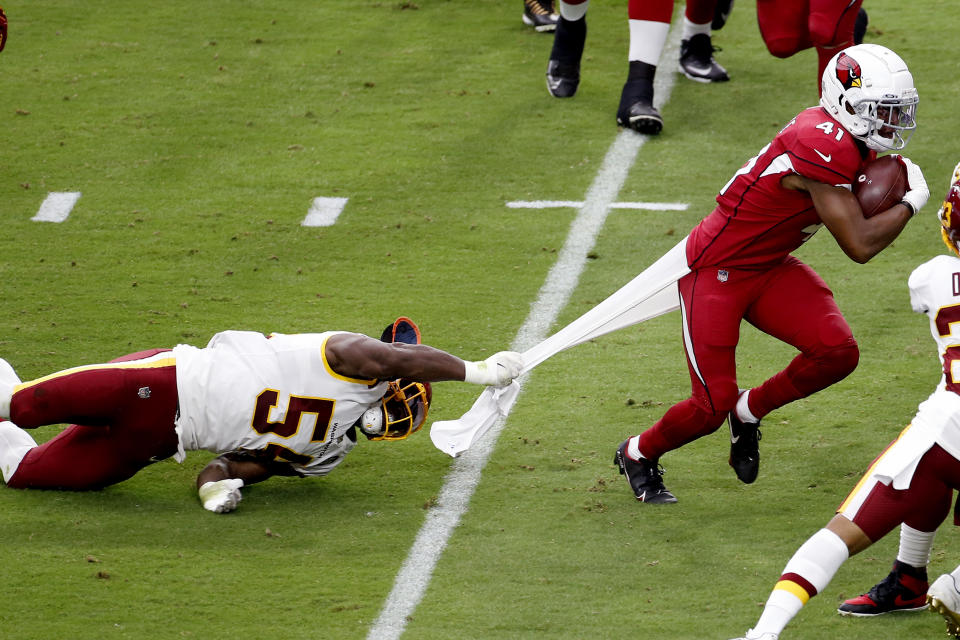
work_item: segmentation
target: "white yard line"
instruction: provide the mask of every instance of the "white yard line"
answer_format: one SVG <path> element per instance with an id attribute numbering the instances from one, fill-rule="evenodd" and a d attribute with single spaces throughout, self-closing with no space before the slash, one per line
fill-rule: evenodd
<path id="1" fill-rule="evenodd" d="M 436 505 L 430 509 L 388 596 L 379 616 L 367 636 L 368 640 L 394 640 L 400 637 L 428 587 L 434 569 L 451 535 L 468 507 L 485 465 L 506 422 L 501 418 L 479 442 L 455 459 L 440 491 Z M 523 351 L 543 340 L 576 287 L 581 273 L 611 206 L 617 197 L 637 156 L 647 137 L 625 130 L 620 132 L 609 149 L 577 215 L 570 228 L 565 244 L 511 346 L 514 350 Z M 679 36 L 679 18 L 674 23 L 661 58 L 662 64 L 655 85 L 656 105 L 660 106 L 668 100 L 674 82 Z M 525 376 L 519 380 L 523 386 Z"/>
<path id="2" fill-rule="evenodd" d="M 644 202 L 614 202 L 609 205 L 609 209 L 628 209 L 658 211 L 684 211 L 690 206 L 686 203 Z M 581 208 L 586 204 L 581 201 L 547 201 L 510 201 L 506 203 L 507 208 L 524 209 L 570 208 Z"/>
<path id="3" fill-rule="evenodd" d="M 341 197 L 316 197 L 312 202 L 305 219 L 302 221 L 301 226 L 312 227 L 319 227 L 332 226 L 342 212 L 349 198 Z"/>
<path id="4" fill-rule="evenodd" d="M 50 192 L 43 202 L 38 212 L 31 220 L 35 221 L 61 223 L 66 220 L 81 195 L 81 192 Z"/>

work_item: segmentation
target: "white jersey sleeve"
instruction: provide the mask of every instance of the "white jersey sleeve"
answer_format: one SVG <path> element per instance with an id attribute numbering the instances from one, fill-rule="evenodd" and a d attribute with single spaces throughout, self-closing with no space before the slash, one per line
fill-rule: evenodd
<path id="1" fill-rule="evenodd" d="M 183 345 L 175 347 L 180 414 L 176 425 L 182 450 L 207 450 L 217 453 L 232 451 L 265 452 L 277 460 L 288 462 L 297 473 L 304 475 L 324 475 L 334 468 L 356 444 L 349 431 L 365 410 L 381 398 L 388 383 L 375 380 L 349 378 L 335 373 L 328 365 L 324 352 L 326 340 L 337 332 L 265 336 L 257 332 L 227 331 L 215 335 L 204 349 Z"/>

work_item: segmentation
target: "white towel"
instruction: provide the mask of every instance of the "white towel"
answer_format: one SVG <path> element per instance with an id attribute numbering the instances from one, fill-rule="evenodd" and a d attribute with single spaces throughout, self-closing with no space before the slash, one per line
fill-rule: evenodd
<path id="1" fill-rule="evenodd" d="M 546 359 L 568 348 L 605 334 L 664 314 L 679 308 L 678 280 L 689 271 L 686 259 L 686 237 L 681 242 L 619 290 L 559 331 L 523 353 L 524 363 L 523 376 Z M 506 418 L 519 394 L 520 384 L 516 381 L 504 388 L 487 387 L 469 410 L 457 420 L 434 422 L 431 427 L 431 439 L 437 448 L 454 457 L 467 449 L 494 425 L 498 418 Z"/>

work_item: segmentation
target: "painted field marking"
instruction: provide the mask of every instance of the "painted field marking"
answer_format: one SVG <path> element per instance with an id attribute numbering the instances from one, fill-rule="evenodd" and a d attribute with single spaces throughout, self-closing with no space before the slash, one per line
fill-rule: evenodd
<path id="1" fill-rule="evenodd" d="M 307 227 L 324 227 L 333 225 L 343 210 L 349 198 L 341 197 L 315 197 L 308 212 L 301 225 Z"/>
<path id="2" fill-rule="evenodd" d="M 379 615 L 368 633 L 367 640 L 395 640 L 400 637 L 428 587 L 434 569 L 449 539 L 468 507 L 485 465 L 505 424 L 505 418 L 500 418 L 479 442 L 455 459 L 440 491 L 436 505 L 429 510 Z M 649 137 L 623 129 L 615 139 L 570 228 L 565 244 L 511 346 L 512 350 L 523 351 L 543 340 L 574 290 L 610 207 L 620 190 L 640 148 Z M 676 62 L 664 64 L 667 68 L 655 79 L 656 106 L 661 107 L 669 98 L 676 73 Z M 678 58 L 679 20 L 674 22 L 660 60 L 674 61 Z M 518 379 L 522 390 L 527 374 Z"/>
<path id="3" fill-rule="evenodd" d="M 66 220 L 81 195 L 81 192 L 50 192 L 41 205 L 36 215 L 30 219 L 34 221 L 59 223 Z"/>
<path id="4" fill-rule="evenodd" d="M 609 204 L 609 209 L 626 209 L 660 211 L 685 211 L 689 208 L 689 203 L 636 202 L 623 202 Z M 545 200 L 541 201 L 511 201 L 506 203 L 507 208 L 524 209 L 567 208 L 582 208 L 586 203 L 579 201 L 556 201 Z"/>

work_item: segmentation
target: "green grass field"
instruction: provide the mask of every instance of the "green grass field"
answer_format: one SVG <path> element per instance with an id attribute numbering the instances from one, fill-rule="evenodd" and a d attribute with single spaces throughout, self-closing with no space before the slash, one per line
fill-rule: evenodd
<path id="1" fill-rule="evenodd" d="M 384 2 L 72 2 L 7 0 L 10 40 L 0 56 L 0 272 L 0 352 L 24 379 L 150 347 L 198 344 L 224 328 L 287 332 L 338 329 L 375 333 L 401 313 L 417 319 L 427 342 L 470 359 L 481 358 L 512 344 L 568 234 L 575 209 L 509 210 L 513 200 L 582 200 L 618 132 L 613 119 L 627 67 L 626 2 L 593 2 L 580 92 L 572 101 L 550 99 L 542 79 L 552 39 L 521 26 L 519 0 Z M 926 171 L 932 201 L 889 249 L 862 267 L 848 260 L 825 231 L 797 252 L 829 282 L 862 347 L 861 365 L 847 380 L 765 419 L 760 479 L 742 486 L 726 464 L 728 441 L 723 430 L 664 457 L 665 480 L 681 502 L 665 509 L 638 504 L 611 462 L 617 443 L 647 427 L 690 390 L 676 313 L 598 339 L 549 359 L 532 373 L 403 637 L 422 639 L 604 638 L 729 639 L 753 625 L 773 584 L 794 549 L 826 521 L 875 455 L 904 427 L 940 377 L 926 319 L 910 312 L 905 280 L 914 266 L 943 251 L 934 214 L 960 152 L 955 140 L 960 87 L 950 52 L 960 12 L 949 0 L 871 0 L 868 40 L 892 47 L 909 63 L 921 95 L 918 131 L 905 152 Z M 276 479 L 247 489 L 238 512 L 221 517 L 202 510 L 192 483 L 211 455 L 192 452 L 186 463 L 160 462 L 123 484 L 95 493 L 0 491 L 0 637 L 16 639 L 226 638 L 365 638 L 453 464 L 423 433 L 401 444 L 363 443 L 333 475 L 317 480 Z M 557 329 L 591 308 L 666 251 L 708 212 L 718 188 L 794 114 L 817 100 L 813 51 L 783 61 L 767 54 L 757 30 L 754 2 L 738 2 L 727 27 L 713 38 L 732 82 L 708 87 L 678 77 L 664 109 L 665 131 L 642 147 L 617 200 L 690 203 L 686 212 L 611 211 Z M 944 625 L 927 613 L 876 620 L 840 619 L 834 606 L 885 576 L 897 550 L 895 533 L 849 562 L 783 633 L 783 639 L 937 637 Z M 740 347 L 740 386 L 757 385 L 792 358 L 791 349 L 745 326 Z M 454 419 L 469 408 L 479 390 L 469 384 L 437 384 L 431 418 Z M 82 192 L 68 219 L 60 224 L 31 221 L 49 192 Z M 300 226 L 314 197 L 349 198 L 335 226 Z M 929 572 L 938 576 L 960 562 L 958 536 L 945 524 L 937 540 Z M 59 429 L 49 426 L 34 434 L 43 442 Z"/>

